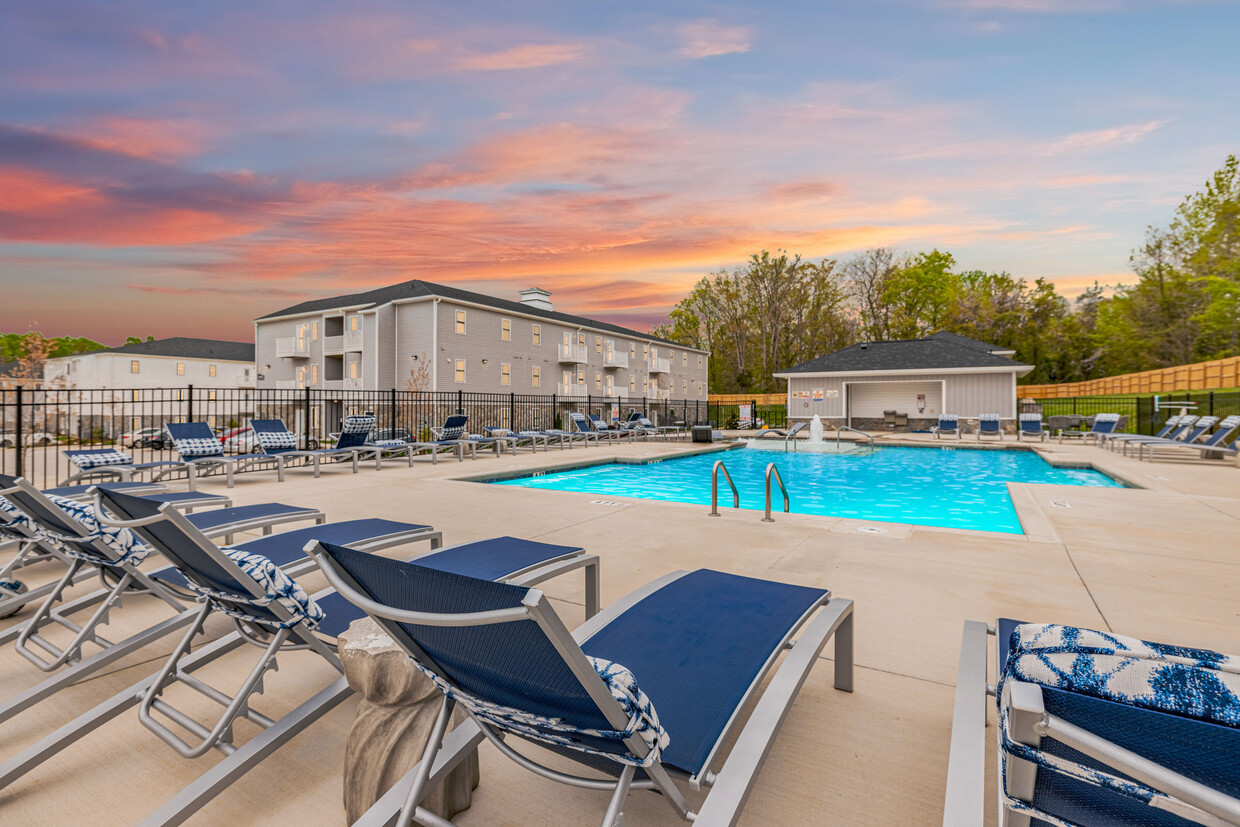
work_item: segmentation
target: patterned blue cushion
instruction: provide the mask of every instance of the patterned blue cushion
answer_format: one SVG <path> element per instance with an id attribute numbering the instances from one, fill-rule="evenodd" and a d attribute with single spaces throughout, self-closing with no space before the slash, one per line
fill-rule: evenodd
<path id="1" fill-rule="evenodd" d="M 287 628 L 303 623 L 310 629 L 314 628 L 325 618 L 325 612 L 294 580 L 265 556 L 246 552 L 238 549 L 223 549 L 224 553 L 255 581 L 264 594 L 263 598 L 254 598 L 230 591 L 216 591 L 199 586 L 191 580 L 186 581 L 190 589 L 208 599 L 215 601 L 225 600 L 234 604 L 239 603 L 259 607 L 277 603 L 290 613 L 291 619 L 284 622 L 274 621 L 271 617 L 251 615 L 233 605 L 216 603 L 214 608 L 232 617 L 276 628 Z"/>
<path id="2" fill-rule="evenodd" d="M 466 430 L 465 426 L 457 427 L 446 427 L 440 430 L 439 434 L 439 438 L 443 440 L 457 440 L 462 438 L 465 434 Z"/>
<path id="3" fill-rule="evenodd" d="M 96 519 L 93 506 L 55 495 L 47 494 L 48 499 L 87 529 L 88 533 L 83 537 L 61 535 L 42 526 L 37 526 L 36 530 L 41 537 L 55 541 L 66 555 L 88 561 L 99 561 L 97 556 L 81 550 L 70 542 L 84 543 L 98 539 L 107 545 L 117 556 L 115 563 L 137 565 L 147 558 L 153 550 L 142 541 L 131 529 L 104 525 Z"/>
<path id="4" fill-rule="evenodd" d="M 37 526 L 27 515 L 5 497 L 0 495 L 0 524 L 23 528 L 29 531 L 37 533 Z"/>
<path id="5" fill-rule="evenodd" d="M 1036 422 L 1040 423 L 1042 420 L 1042 415 L 1037 413 L 1023 413 L 1019 415 L 1019 420 L 1022 422 Z"/>
<path id="6" fill-rule="evenodd" d="M 368 442 L 367 445 L 386 448 L 403 447 L 408 444 L 403 440 L 397 439 L 389 439 L 387 440 L 379 440 Z"/>
<path id="7" fill-rule="evenodd" d="M 129 465 L 134 462 L 129 455 L 116 449 L 101 449 L 97 450 L 67 451 L 64 453 L 74 465 L 83 470 L 114 465 Z"/>
<path id="8" fill-rule="evenodd" d="M 204 438 L 174 439 L 175 448 L 182 459 L 222 456 L 223 452 L 222 445 L 217 438 L 208 439 Z"/>
<path id="9" fill-rule="evenodd" d="M 979 420 L 982 422 L 999 422 L 1001 418 L 997 413 L 984 413 L 979 415 Z"/>
<path id="10" fill-rule="evenodd" d="M 1118 422 L 1121 417 L 1120 414 L 1112 413 L 1100 413 L 1095 416 L 1095 422 Z"/>
<path id="11" fill-rule="evenodd" d="M 288 431 L 281 432 L 261 431 L 254 431 L 259 443 L 265 452 L 277 452 L 291 450 L 296 448 L 296 435 Z"/>
<path id="12" fill-rule="evenodd" d="M 1143 784 L 1012 740 L 1006 682 L 1016 680 L 1135 707 L 1172 714 L 1240 729 L 1240 658 L 1211 651 L 1159 644 L 1104 632 L 1057 625 L 1022 624 L 1012 632 L 1008 659 L 1001 669 L 999 689 L 1000 744 L 1003 761 L 1004 799 L 1009 808 L 1035 816 L 1050 824 L 1072 825 L 1006 794 L 1008 756 L 1033 763 L 1041 769 L 1166 810 L 1182 812 L 1192 807 Z"/>
<path id="13" fill-rule="evenodd" d="M 371 415 L 353 415 L 344 417 L 342 425 L 342 433 L 359 434 L 367 434 L 374 429 L 376 422 L 376 418 Z"/>
<path id="14" fill-rule="evenodd" d="M 644 767 L 653 765 L 670 742 L 670 737 L 661 725 L 651 701 L 639 687 L 631 671 L 619 664 L 599 658 L 586 657 L 629 718 L 628 724 L 624 730 L 616 731 L 577 728 L 566 724 L 560 719 L 540 716 L 518 709 L 488 702 L 471 695 L 448 683 L 413 659 L 413 663 L 431 679 L 439 689 L 462 705 L 479 719 L 499 730 L 516 733 L 533 740 L 551 744 L 625 764 Z M 592 749 L 573 737 L 582 735 L 621 742 L 635 735 L 647 745 L 649 752 L 644 759 L 638 759 L 626 750 L 621 753 Z"/>

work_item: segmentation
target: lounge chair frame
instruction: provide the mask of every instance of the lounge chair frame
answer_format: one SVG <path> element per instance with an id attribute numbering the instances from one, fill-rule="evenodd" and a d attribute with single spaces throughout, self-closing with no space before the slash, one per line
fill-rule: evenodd
<path id="1" fill-rule="evenodd" d="M 1013 740 L 1034 746 L 1046 735 L 1200 811 L 1196 818 L 1191 810 L 1175 814 L 1201 824 L 1220 824 L 1240 824 L 1240 801 L 1196 782 L 1045 711 L 1040 686 L 1012 680 L 1006 683 L 1004 692 L 1010 692 L 1009 717 Z M 995 687 L 988 684 L 988 653 L 993 653 L 997 663 L 999 643 L 996 628 L 980 621 L 965 621 L 958 671 L 943 822 L 944 827 L 982 827 L 986 804 L 985 769 L 987 709 L 994 701 Z M 1011 791 L 1018 800 L 1032 798 L 1037 767 L 1013 756 L 1007 756 Z M 1028 827 L 1030 815 L 1009 809 L 997 795 L 999 827 Z M 1002 755 L 998 755 L 1000 784 L 1002 784 Z"/>
<path id="2" fill-rule="evenodd" d="M 636 780 L 633 766 L 626 766 L 616 781 L 571 775 L 546 766 L 514 750 L 505 741 L 505 734 L 472 716 L 445 740 L 445 733 L 455 703 L 445 696 L 437 723 L 420 762 L 358 821 L 353 827 L 388 825 L 398 806 L 397 825 L 418 824 L 441 827 L 451 824 L 419 806 L 423 793 L 485 739 L 518 764 L 536 774 L 571 786 L 612 792 L 602 826 L 623 827 L 622 805 L 630 789 L 658 790 L 681 819 L 700 825 L 735 825 L 751 791 L 757 775 L 796 696 L 830 637 L 835 637 L 835 688 L 851 692 L 853 687 L 853 601 L 832 599 L 827 592 L 792 626 L 755 677 L 714 744 L 701 772 L 691 776 L 658 761 L 643 769 L 648 778 Z M 403 622 L 439 626 L 468 626 L 533 619 L 607 720 L 617 730 L 624 729 L 629 720 L 584 655 L 580 645 L 642 599 L 688 573 L 681 570 L 646 584 L 570 633 L 540 591 L 531 588 L 520 607 L 470 614 L 435 614 L 400 610 L 372 601 L 353 578 L 335 563 L 319 545 L 307 549 L 319 562 L 331 586 L 363 609 L 410 655 L 448 680 L 399 624 Z M 710 772 L 719 751 L 738 727 L 740 715 L 784 649 L 792 651 L 771 680 L 718 774 Z M 692 790 L 714 787 L 700 811 L 694 813 L 672 778 L 685 779 Z M 623 742 L 635 757 L 648 756 L 646 744 L 635 736 Z"/>

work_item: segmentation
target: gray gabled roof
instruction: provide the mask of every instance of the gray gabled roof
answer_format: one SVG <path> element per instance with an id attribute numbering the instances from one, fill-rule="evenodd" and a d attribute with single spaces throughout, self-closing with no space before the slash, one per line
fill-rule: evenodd
<path id="1" fill-rule="evenodd" d="M 1002 356 L 990 353 L 978 347 L 958 343 L 946 337 L 934 336 L 923 339 L 859 343 L 780 372 L 776 375 L 800 373 L 840 373 L 874 371 L 926 370 L 994 367 L 999 370 L 1018 370 L 1031 367 Z"/>
<path id="2" fill-rule="evenodd" d="M 542 310 L 525 303 L 498 298 L 489 295 L 419 280 L 411 280 L 369 291 L 307 301 L 260 317 L 254 321 L 323 312 L 346 307 L 370 309 L 395 301 L 434 296 L 482 305 L 505 311 L 524 314 L 574 326 L 579 326 L 662 343 L 689 350 L 701 350 L 687 345 L 605 322 L 555 311 Z"/>
<path id="3" fill-rule="evenodd" d="M 188 358 L 253 363 L 255 358 L 255 346 L 251 343 L 236 342 L 180 337 L 143 342 L 74 355 L 89 355 L 97 353 L 107 353 Z"/>
<path id="4" fill-rule="evenodd" d="M 932 339 L 941 339 L 951 343 L 975 348 L 990 353 L 1002 355 L 1014 354 L 1014 350 L 947 331 L 939 331 L 925 338 Z"/>

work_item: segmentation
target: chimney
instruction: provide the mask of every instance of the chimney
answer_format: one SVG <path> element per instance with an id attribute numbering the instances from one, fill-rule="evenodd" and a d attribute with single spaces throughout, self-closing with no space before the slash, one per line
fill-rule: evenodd
<path id="1" fill-rule="evenodd" d="M 538 287 L 532 287 L 519 291 L 520 299 L 520 303 L 529 307 L 552 312 L 553 308 L 550 299 L 550 293 Z"/>

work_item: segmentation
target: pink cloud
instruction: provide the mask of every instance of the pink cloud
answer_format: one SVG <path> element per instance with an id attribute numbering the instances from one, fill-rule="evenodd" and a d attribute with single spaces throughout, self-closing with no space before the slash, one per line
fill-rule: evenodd
<path id="1" fill-rule="evenodd" d="M 681 39 L 680 54 L 691 59 L 698 59 L 722 55 L 747 52 L 750 48 L 751 32 L 748 27 L 727 25 L 714 20 L 707 19 L 690 22 L 679 27 L 678 32 Z"/>
<path id="2" fill-rule="evenodd" d="M 530 43 L 518 45 L 495 52 L 464 55 L 455 61 L 456 68 L 469 71 L 495 71 L 538 68 L 574 62 L 581 59 L 585 51 L 583 46 L 577 44 L 561 43 L 538 44 Z"/>

